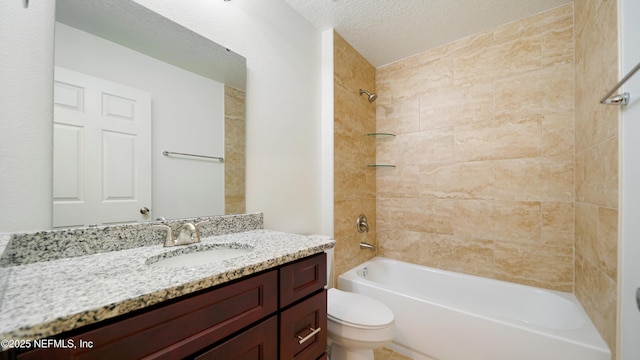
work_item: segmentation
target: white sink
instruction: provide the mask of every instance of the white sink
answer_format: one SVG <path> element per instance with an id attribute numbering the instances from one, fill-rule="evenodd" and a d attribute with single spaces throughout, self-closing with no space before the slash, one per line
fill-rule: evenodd
<path id="1" fill-rule="evenodd" d="M 146 259 L 146 264 L 153 267 L 166 267 L 170 268 L 177 267 L 190 267 L 213 263 L 231 259 L 251 253 L 253 249 L 245 245 L 231 244 L 213 244 L 213 245 L 190 247 L 182 248 Z"/>

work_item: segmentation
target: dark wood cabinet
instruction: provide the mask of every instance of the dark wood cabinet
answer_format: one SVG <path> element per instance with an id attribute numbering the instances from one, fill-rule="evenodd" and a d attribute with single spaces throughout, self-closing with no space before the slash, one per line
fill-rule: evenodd
<path id="1" fill-rule="evenodd" d="M 55 337 L 65 341 L 71 340 L 75 347 L 70 349 L 37 349 L 24 352 L 11 351 L 0 353 L 0 359 L 173 359 L 315 359 L 321 358 L 326 350 L 327 303 L 325 286 L 326 282 L 326 254 L 321 253 L 284 265 L 280 267 L 174 301 L 110 321 L 106 325 L 96 324 L 86 330 L 81 329 Z M 82 341 L 91 342 L 91 346 L 81 347 Z"/>
<path id="2" fill-rule="evenodd" d="M 232 360 L 248 359 L 255 360 L 279 360 L 278 351 L 277 333 L 278 327 L 277 315 L 270 318 L 259 324 L 223 343 L 205 352 L 201 355 L 195 356 L 195 360 L 221 360 L 219 359 Z"/>
<path id="3" fill-rule="evenodd" d="M 326 259 L 326 254 L 322 254 L 300 260 L 282 267 L 279 272 L 280 296 L 279 307 L 283 308 L 323 288 L 327 282 Z"/>
<path id="4" fill-rule="evenodd" d="M 281 320 L 280 325 L 280 354 L 282 359 L 311 360 L 315 360 L 326 351 L 327 343 L 326 331 L 327 327 L 327 298 L 326 291 L 321 292 L 306 299 L 284 311 L 280 315 Z"/>

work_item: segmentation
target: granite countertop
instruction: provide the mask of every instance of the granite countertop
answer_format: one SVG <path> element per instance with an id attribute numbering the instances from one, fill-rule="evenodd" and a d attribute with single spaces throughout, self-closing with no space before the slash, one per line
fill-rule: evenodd
<path id="1" fill-rule="evenodd" d="M 161 244 L 14 266 L 0 267 L 0 290 L 0 339 L 35 339 L 47 337 L 123 314 L 280 265 L 332 248 L 335 244 L 335 240 L 321 236 L 306 236 L 266 230 L 254 230 L 203 238 L 200 244 L 165 248 Z M 148 258 L 175 251 L 186 251 L 195 246 L 214 247 L 221 243 L 231 243 L 240 248 L 254 248 L 250 253 L 228 260 L 191 267 L 169 268 L 147 266 Z"/>

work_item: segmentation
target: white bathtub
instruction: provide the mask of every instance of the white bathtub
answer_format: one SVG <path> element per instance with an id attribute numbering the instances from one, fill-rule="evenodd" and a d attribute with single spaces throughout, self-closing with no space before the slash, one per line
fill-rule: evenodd
<path id="1" fill-rule="evenodd" d="M 414 359 L 475 360 L 611 360 L 610 351 L 575 297 L 571 294 L 537 288 L 430 268 L 389 259 L 377 257 L 343 274 L 338 277 L 338 288 L 370 296 L 386 304 L 394 313 L 397 328 L 394 340 L 389 347 Z"/>

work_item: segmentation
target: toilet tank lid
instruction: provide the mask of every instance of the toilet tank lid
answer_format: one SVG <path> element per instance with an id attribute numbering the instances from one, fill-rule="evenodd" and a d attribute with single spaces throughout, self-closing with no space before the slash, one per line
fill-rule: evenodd
<path id="1" fill-rule="evenodd" d="M 340 321 L 362 326 L 378 327 L 391 324 L 394 320 L 393 312 L 384 304 L 373 298 L 359 294 L 332 288 L 328 290 L 328 316 Z"/>

